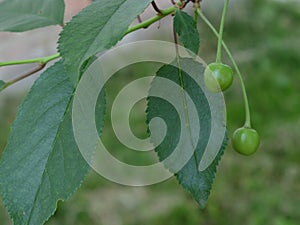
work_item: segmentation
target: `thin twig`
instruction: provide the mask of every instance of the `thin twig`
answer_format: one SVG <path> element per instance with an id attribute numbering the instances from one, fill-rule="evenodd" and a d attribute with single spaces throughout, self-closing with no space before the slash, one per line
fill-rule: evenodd
<path id="1" fill-rule="evenodd" d="M 161 10 L 159 9 L 155 2 L 156 1 L 153 1 L 151 2 L 152 6 L 157 13 L 162 14 Z"/>
<path id="2" fill-rule="evenodd" d="M 182 6 L 181 4 L 180 9 L 182 9 L 191 1 L 189 0 L 185 1 L 183 1 Z"/>
<path id="3" fill-rule="evenodd" d="M 124 36 L 130 33 L 140 29 L 142 28 L 146 28 L 150 26 L 150 25 L 169 15 L 175 12 L 176 8 L 177 7 L 173 6 L 164 10 L 161 10 L 161 14 L 158 14 L 151 18 L 147 20 L 143 21 L 143 22 L 129 28 L 124 34 Z"/>
<path id="4" fill-rule="evenodd" d="M 139 23 L 139 24 L 143 23 L 143 21 L 140 15 L 139 16 L 138 14 L 137 19 Z M 147 26 L 148 27 L 143 27 L 143 29 L 147 29 L 149 27 Z"/>
<path id="5" fill-rule="evenodd" d="M 47 64 L 40 64 L 32 70 L 14 79 L 10 81 L 6 82 L 5 87 L 2 89 L 4 89 L 24 79 L 36 73 L 37 72 L 42 70 L 46 65 Z"/>
<path id="6" fill-rule="evenodd" d="M 31 59 L 20 60 L 14 61 L 0 62 L 0 67 L 7 66 L 23 64 L 29 64 L 33 63 L 46 64 L 50 61 L 54 60 L 60 57 L 61 57 L 59 53 L 56 53 L 56 54 L 44 57 Z"/>
<path id="7" fill-rule="evenodd" d="M 143 22 L 140 15 L 138 15 L 137 18 L 138 22 L 141 23 Z"/>

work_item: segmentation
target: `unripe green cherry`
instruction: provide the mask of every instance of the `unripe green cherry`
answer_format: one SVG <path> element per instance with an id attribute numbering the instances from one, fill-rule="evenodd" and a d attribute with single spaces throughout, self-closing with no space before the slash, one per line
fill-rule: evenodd
<path id="1" fill-rule="evenodd" d="M 241 154 L 249 156 L 250 155 L 254 154 L 257 150 L 259 146 L 260 142 L 260 138 L 256 130 L 252 129 L 253 128 L 242 127 L 240 128 L 238 128 L 233 134 L 232 141 L 232 145 L 235 150 Z"/>
<path id="2" fill-rule="evenodd" d="M 230 87 L 233 81 L 233 72 L 230 66 L 220 63 L 210 63 L 206 68 L 204 74 L 204 79 L 206 87 L 212 92 L 216 93 L 219 92 L 224 91 Z"/>

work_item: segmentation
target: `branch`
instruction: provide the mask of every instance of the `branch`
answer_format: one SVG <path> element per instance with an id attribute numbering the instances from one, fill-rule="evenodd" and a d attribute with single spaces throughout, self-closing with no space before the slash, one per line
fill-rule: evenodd
<path id="1" fill-rule="evenodd" d="M 59 55 L 61 54 L 57 53 L 56 54 L 44 57 L 31 59 L 21 60 L 16 61 L 0 62 L 0 67 L 13 65 L 28 64 L 34 63 L 38 63 L 43 65 L 48 63 L 48 62 L 58 58 L 61 56 Z"/>
<path id="2" fill-rule="evenodd" d="M 176 8 L 177 7 L 173 6 L 169 8 L 164 10 L 160 10 L 161 14 L 155 16 L 130 28 L 125 32 L 124 36 L 134 31 L 138 30 L 142 28 L 146 28 L 157 21 L 165 17 L 170 14 L 174 13 Z M 59 53 L 56 53 L 56 54 L 44 57 L 31 59 L 21 60 L 14 61 L 0 62 L 0 67 L 14 65 L 26 64 L 37 63 L 44 65 L 42 64 L 47 64 L 48 62 L 58 58 L 61 57 Z M 179 1 L 178 5 L 182 4 Z"/>
<path id="3" fill-rule="evenodd" d="M 150 25 L 169 15 L 175 12 L 176 8 L 176 6 L 173 6 L 164 10 L 160 10 L 160 14 L 157 15 L 147 20 L 143 21 L 143 22 L 131 27 L 125 32 L 124 36 L 134 31 L 138 30 L 142 28 L 146 28 L 150 26 Z M 180 4 L 179 2 L 178 4 Z"/>
<path id="4" fill-rule="evenodd" d="M 39 64 L 37 67 L 30 71 L 12 80 L 7 82 L 0 88 L 0 92 L 7 88 L 8 87 L 32 75 L 39 71 L 41 71 L 46 65 L 46 63 L 42 64 Z"/>
<path id="5" fill-rule="evenodd" d="M 19 81 L 24 79 L 41 70 L 45 67 L 47 63 L 62 56 L 58 53 L 56 53 L 56 54 L 40 58 L 21 60 L 14 61 L 0 62 L 0 67 L 14 65 L 27 64 L 36 63 L 40 63 L 37 67 L 30 71 L 11 81 L 6 82 L 1 88 L 0 91 L 1 91 L 6 88 Z M 149 27 L 150 25 L 171 14 L 174 13 L 177 7 L 185 7 L 185 3 L 180 1 L 175 4 L 175 5 L 164 10 L 159 9 L 160 13 L 153 17 L 147 20 L 129 28 L 128 29 L 124 34 L 124 36 L 125 36 L 130 33 L 140 29 Z M 152 5 L 156 6 L 154 2 L 153 1 Z M 189 2 L 188 0 L 186 3 Z"/>

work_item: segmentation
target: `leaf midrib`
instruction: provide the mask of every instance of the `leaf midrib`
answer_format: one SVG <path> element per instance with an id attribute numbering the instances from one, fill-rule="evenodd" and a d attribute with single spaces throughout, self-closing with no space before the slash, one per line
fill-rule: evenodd
<path id="1" fill-rule="evenodd" d="M 178 74 L 180 81 L 181 91 L 182 97 L 183 95 L 183 100 L 185 115 L 185 119 L 187 123 L 188 127 L 189 137 L 193 150 L 193 157 L 195 161 L 195 163 L 198 169 L 198 163 L 196 153 L 196 148 L 193 143 L 192 137 L 192 133 L 191 128 L 189 114 L 188 110 L 186 97 L 184 85 L 184 82 L 182 74 L 182 70 L 180 64 L 180 58 L 177 54 L 176 59 L 177 57 L 178 69 Z"/>
<path id="2" fill-rule="evenodd" d="M 72 95 L 71 93 L 69 101 L 67 105 L 66 109 L 61 121 L 60 121 L 53 143 L 51 147 L 52 151 L 50 151 L 47 157 L 47 160 L 44 167 L 42 177 L 41 175 L 40 183 L 36 192 L 34 201 L 30 210 L 30 214 L 28 220 L 27 225 L 30 225 L 31 219 L 32 219 L 33 211 L 36 208 L 34 207 L 37 201 L 37 198 L 39 194 L 41 186 L 41 184 L 44 178 L 46 172 L 46 168 L 50 157 L 52 152 L 53 152 L 53 149 L 57 142 L 58 136 L 59 138 L 61 126 L 64 121 L 65 117 L 66 116 L 72 101 L 72 98 L 73 94 Z M 73 90 L 73 93 L 74 93 L 75 90 Z M 45 220 L 46 221 L 49 217 Z"/>

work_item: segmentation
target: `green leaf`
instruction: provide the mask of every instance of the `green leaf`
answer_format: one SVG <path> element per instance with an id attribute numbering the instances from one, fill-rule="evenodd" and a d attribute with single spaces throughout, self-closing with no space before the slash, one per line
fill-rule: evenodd
<path id="1" fill-rule="evenodd" d="M 218 163 L 222 155 L 227 144 L 227 139 L 224 134 L 221 139 L 213 141 L 219 141 L 220 145 L 216 150 L 217 155 L 206 169 L 202 171 L 199 170 L 199 164 L 204 153 L 211 134 L 211 110 L 210 105 L 204 93 L 197 80 L 203 79 L 204 67 L 191 59 L 180 58 L 180 62 L 182 71 L 172 65 L 165 65 L 159 69 L 156 76 L 153 81 L 151 86 L 148 99 L 147 118 L 148 123 L 153 119 L 159 117 L 166 123 L 167 131 L 162 142 L 160 142 L 162 135 L 161 128 L 149 125 L 149 129 L 151 132 L 151 139 L 157 147 L 155 149 L 159 157 L 159 160 L 164 162 L 165 167 L 174 173 L 179 182 L 184 188 L 188 190 L 201 207 L 205 206 L 209 196 Z M 160 78 L 164 78 L 174 82 L 186 92 L 191 100 L 189 101 L 194 105 L 197 115 L 193 117 L 191 104 L 187 104 L 187 98 L 183 93 L 181 89 L 177 90 L 174 88 L 163 83 Z M 179 157 L 176 162 L 170 163 L 166 163 L 166 159 L 174 152 L 177 147 L 181 152 Z M 166 96 L 170 96 L 170 99 L 175 99 L 176 104 L 160 97 L 156 97 L 158 90 L 166 92 Z M 175 105 L 181 105 L 182 111 L 185 111 L 184 118 L 180 117 L 180 107 L 176 109 Z M 187 157 L 182 165 L 175 165 L 185 157 Z M 225 129 L 222 121 L 218 121 L 219 125 Z M 212 135 L 213 140 L 217 138 L 213 133 Z M 198 130 L 197 125 L 202 128 Z"/>
<path id="2" fill-rule="evenodd" d="M 0 91 L 2 91 L 6 84 L 3 80 L 0 80 Z"/>
<path id="3" fill-rule="evenodd" d="M 117 43 L 124 35 L 124 34 L 133 20 L 150 4 L 151 0 L 119 0 L 117 1 L 105 0 L 95 1 L 84 9 L 71 20 L 65 27 L 60 36 L 58 49 L 63 58 L 63 62 L 73 84 L 76 85 L 79 79 L 79 69 L 84 62 L 89 58 L 99 52 L 109 49 Z"/>
<path id="4" fill-rule="evenodd" d="M 54 213 L 56 206 L 58 200 L 65 200 L 69 198 L 81 184 L 85 176 L 89 169 L 88 165 L 83 158 L 76 144 L 73 133 L 71 109 L 72 105 L 72 97 L 74 89 L 60 61 L 45 71 L 35 83 L 20 108 L 12 128 L 11 134 L 0 164 L 0 189 L 4 204 L 16 225 L 38 225 L 42 224 Z M 98 111 L 103 117 L 105 100 L 102 93 L 97 105 L 103 109 Z M 97 128 L 102 127 L 104 121 L 99 119 Z"/>
<path id="5" fill-rule="evenodd" d="M 46 26 L 59 24 L 63 24 L 64 14 L 64 10 L 65 6 L 63 0 L 38 0 L 40 1 L 32 0 L 6 0 L 0 4 L 0 31 L 4 31 L 21 32 L 37 28 Z"/>
<path id="6" fill-rule="evenodd" d="M 197 25 L 193 18 L 189 15 L 181 10 L 177 9 L 176 12 L 174 19 L 174 28 L 179 37 L 180 42 L 184 45 L 184 47 L 190 50 L 197 55 L 198 54 L 199 46 L 200 42 L 199 33 L 197 29 Z"/>

